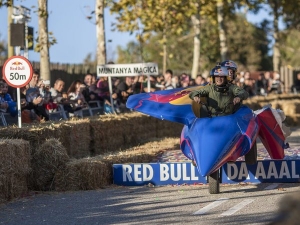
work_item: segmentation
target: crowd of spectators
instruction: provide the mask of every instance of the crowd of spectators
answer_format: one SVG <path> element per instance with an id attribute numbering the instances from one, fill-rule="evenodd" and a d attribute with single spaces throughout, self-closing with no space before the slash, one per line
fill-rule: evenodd
<path id="1" fill-rule="evenodd" d="M 105 113 L 121 113 L 128 110 L 126 107 L 126 101 L 130 95 L 139 93 L 148 92 L 148 83 L 147 76 L 129 76 L 122 79 L 118 77 L 112 77 L 112 95 L 110 95 L 109 86 L 107 77 L 102 77 L 98 79 L 92 74 L 86 74 L 83 80 L 74 80 L 70 87 L 66 87 L 63 78 L 55 80 L 51 85 L 49 80 L 41 80 L 38 71 L 35 71 L 29 84 L 21 89 L 21 98 L 22 122 L 29 123 L 34 121 L 49 120 L 49 114 L 61 109 L 67 112 L 67 117 L 75 116 L 77 111 L 90 107 L 95 101 L 99 101 L 103 108 Z M 260 73 L 257 79 L 252 79 L 249 72 L 239 72 L 233 82 L 237 85 L 244 88 L 248 92 L 250 97 L 257 95 L 267 95 L 271 93 L 279 94 L 283 93 L 283 83 L 280 78 L 280 74 L 276 72 L 271 75 L 271 72 Z M 200 85 L 205 85 L 210 83 L 210 77 L 205 78 L 199 74 L 194 80 L 187 74 L 174 75 L 171 69 L 167 69 L 163 75 L 154 76 L 150 76 L 150 91 L 168 90 L 176 88 L 186 87 Z M 8 92 L 8 86 L 4 80 L 0 80 L 0 112 L 5 112 L 14 117 L 17 115 L 17 108 L 16 103 Z M 300 72 L 290 90 L 294 93 L 300 91 Z"/>

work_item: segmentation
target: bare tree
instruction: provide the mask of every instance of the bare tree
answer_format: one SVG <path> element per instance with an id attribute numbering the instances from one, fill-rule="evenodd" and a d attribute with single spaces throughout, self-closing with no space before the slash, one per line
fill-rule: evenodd
<path id="1" fill-rule="evenodd" d="M 104 16 L 105 0 L 97 0 L 96 3 L 95 11 L 96 19 L 96 26 L 97 46 L 97 65 L 106 64 L 106 50 L 105 33 L 104 20 Z"/>
<path id="2" fill-rule="evenodd" d="M 38 22 L 39 26 L 38 31 L 39 35 L 38 39 L 40 54 L 40 75 L 42 79 L 50 80 L 50 67 L 49 46 L 48 25 L 48 0 L 38 0 L 38 16 L 39 14 Z"/>

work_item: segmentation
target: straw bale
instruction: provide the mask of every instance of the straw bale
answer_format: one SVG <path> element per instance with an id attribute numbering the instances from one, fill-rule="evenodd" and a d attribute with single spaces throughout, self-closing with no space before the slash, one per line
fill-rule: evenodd
<path id="1" fill-rule="evenodd" d="M 63 145 L 67 150 L 68 154 L 70 157 L 79 158 L 90 156 L 90 144 L 92 137 L 91 139 L 90 126 L 90 120 L 88 119 L 82 119 L 80 120 L 71 120 L 64 123 L 60 126 L 61 132 L 60 130 L 61 137 L 60 135 L 59 139 Z"/>
<path id="2" fill-rule="evenodd" d="M 284 224 L 289 225 L 299 224 L 300 216 L 299 212 L 300 210 L 300 192 L 298 191 L 296 192 L 291 193 L 293 194 L 288 194 L 283 197 L 278 204 L 279 208 L 277 212 L 275 212 L 277 216 L 268 224 L 272 225 L 280 225 Z"/>
<path id="3" fill-rule="evenodd" d="M 158 120 L 157 118 L 157 136 L 158 138 L 169 137 L 180 137 L 182 129 L 183 129 L 184 125 L 179 123 L 172 122 L 164 120 Z"/>
<path id="4" fill-rule="evenodd" d="M 300 126 L 300 115 L 298 114 L 296 115 L 290 115 L 286 116 L 286 118 L 284 122 L 286 125 L 290 127 L 295 126 Z"/>
<path id="5" fill-rule="evenodd" d="M 95 157 L 73 160 L 67 163 L 65 168 L 60 168 L 55 175 L 55 191 L 69 191 L 86 190 L 99 189 L 113 183 L 112 164 L 129 163 L 147 163 L 151 162 L 160 154 L 164 151 L 172 149 L 179 149 L 179 138 L 170 138 L 158 139 L 156 138 L 151 142 L 116 153 L 114 152 Z"/>
<path id="6" fill-rule="evenodd" d="M 74 190 L 72 191 L 81 190 L 90 190 L 102 188 L 103 186 L 107 185 L 106 180 L 107 180 L 106 175 L 111 168 L 106 167 L 106 166 L 101 160 L 97 160 L 93 158 L 85 158 L 83 159 L 73 160 L 66 164 L 66 167 L 61 169 L 57 171 L 55 178 L 55 185 L 56 191 L 61 191 Z"/>
<path id="7" fill-rule="evenodd" d="M 294 100 L 292 101 L 284 101 L 284 103 L 282 105 L 282 109 L 286 115 L 288 115 L 292 116 L 296 114 L 299 114 L 300 112 L 300 101 L 298 100 Z"/>
<path id="8" fill-rule="evenodd" d="M 55 173 L 59 168 L 65 167 L 66 163 L 70 160 L 65 147 L 62 145 L 58 139 L 51 138 L 46 140 L 36 151 L 32 158 L 32 186 L 37 190 L 52 190 L 54 189 L 53 185 L 53 181 Z"/>
<path id="9" fill-rule="evenodd" d="M 124 137 L 125 137 L 124 143 L 127 147 L 139 144 L 144 143 L 150 138 L 156 137 L 156 119 L 152 117 L 140 114 L 135 114 L 135 116 L 134 117 L 130 116 L 127 117 L 126 124 L 125 126 L 128 127 L 128 132 L 126 132 Z"/>
<path id="10" fill-rule="evenodd" d="M 28 181 L 30 170 L 30 146 L 28 141 L 14 139 L 0 139 L 0 203 L 19 197 L 28 192 Z"/>
<path id="11" fill-rule="evenodd" d="M 0 138 L 18 139 L 22 139 L 28 141 L 29 141 L 31 150 L 32 150 L 32 154 L 34 153 L 35 149 L 37 149 L 47 138 L 52 137 L 57 137 L 61 134 L 59 134 L 59 130 L 56 125 L 55 127 L 53 124 L 47 123 L 42 123 L 42 124 L 31 126 L 23 126 L 22 128 L 14 127 L 6 127 L 1 129 L 0 132 Z"/>
<path id="12" fill-rule="evenodd" d="M 91 128 L 91 136 L 94 147 L 93 146 L 94 154 L 96 155 L 111 151 L 118 151 L 124 144 L 124 131 L 123 126 L 125 125 L 121 123 L 122 119 L 121 118 L 111 117 L 102 117 L 104 118 L 93 119 L 90 124 Z"/>

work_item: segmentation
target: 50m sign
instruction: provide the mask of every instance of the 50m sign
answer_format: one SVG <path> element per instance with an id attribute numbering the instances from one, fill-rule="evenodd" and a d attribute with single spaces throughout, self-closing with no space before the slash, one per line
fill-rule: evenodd
<path id="1" fill-rule="evenodd" d="M 32 78 L 33 71 L 31 63 L 24 57 L 22 56 L 13 56 L 8 59 L 4 64 L 2 74 L 3 72 L 3 78 L 7 83 L 8 85 L 13 87 L 18 88 L 22 87 L 28 84 Z"/>

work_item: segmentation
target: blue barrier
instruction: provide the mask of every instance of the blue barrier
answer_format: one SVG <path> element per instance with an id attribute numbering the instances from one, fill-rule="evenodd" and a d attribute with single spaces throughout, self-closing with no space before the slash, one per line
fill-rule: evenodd
<path id="1" fill-rule="evenodd" d="M 289 183 L 300 182 L 299 176 L 300 172 L 300 160 L 265 160 L 263 161 L 259 161 L 254 165 L 248 165 L 244 162 L 238 162 L 230 164 L 230 163 L 225 164 L 222 168 L 222 183 L 237 183 L 241 182 L 262 183 L 274 183 L 272 182 Z"/>
<path id="2" fill-rule="evenodd" d="M 146 185 L 150 183 L 157 186 L 166 185 L 174 185 L 207 183 L 206 177 L 200 176 L 196 167 L 195 167 L 189 162 L 176 162 L 172 163 L 157 163 L 125 164 L 113 164 L 113 176 L 114 184 L 126 186 L 139 186 Z M 254 165 L 248 165 L 244 162 L 228 163 L 221 168 L 221 183 L 238 183 L 242 182 L 261 183 L 266 182 L 271 183 L 275 182 L 286 183 L 291 183 L 300 182 L 300 160 L 265 160 L 263 161 L 258 161 L 258 163 Z"/>
<path id="3" fill-rule="evenodd" d="M 146 185 L 150 183 L 154 185 L 172 185 L 176 184 L 180 185 L 183 184 L 206 183 L 206 178 L 199 175 L 197 168 L 190 163 L 151 163 L 147 164 L 144 163 L 140 164 L 113 164 L 113 176 L 114 184 L 128 186 L 137 186 Z"/>

